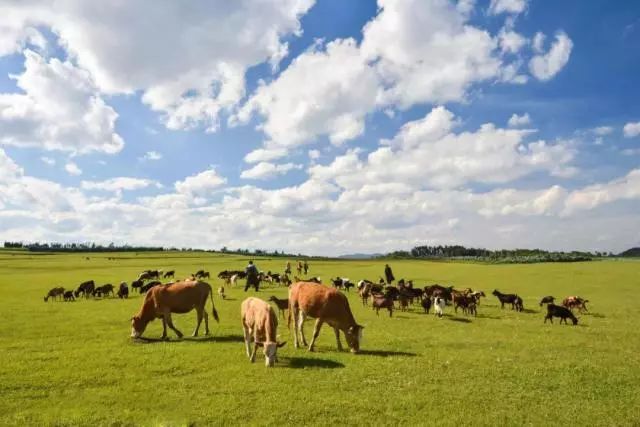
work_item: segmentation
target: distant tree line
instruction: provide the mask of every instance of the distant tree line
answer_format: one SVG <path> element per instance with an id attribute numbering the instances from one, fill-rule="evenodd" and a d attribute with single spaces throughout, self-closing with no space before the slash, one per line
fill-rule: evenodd
<path id="1" fill-rule="evenodd" d="M 459 245 L 441 245 L 433 246 L 426 245 L 415 247 L 409 251 L 397 251 L 387 254 L 386 257 L 397 258 L 424 259 L 445 259 L 478 260 L 497 263 L 525 263 L 548 262 L 567 262 L 590 261 L 596 258 L 614 256 L 614 253 L 575 251 L 568 252 L 556 251 L 549 251 L 538 249 L 491 250 L 483 248 L 469 248 Z"/>

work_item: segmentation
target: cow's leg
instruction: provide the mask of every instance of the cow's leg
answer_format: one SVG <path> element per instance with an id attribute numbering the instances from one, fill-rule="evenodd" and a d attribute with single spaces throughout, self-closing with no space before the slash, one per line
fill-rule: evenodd
<path id="1" fill-rule="evenodd" d="M 243 330 L 245 345 L 246 353 L 248 358 L 251 359 L 251 352 L 250 348 L 251 336 L 249 329 L 243 322 Z"/>
<path id="2" fill-rule="evenodd" d="M 182 331 L 181 333 L 177 328 L 176 329 L 172 321 L 171 314 L 169 313 L 164 316 L 169 327 L 170 328 L 175 332 L 179 339 L 183 337 Z"/>
<path id="3" fill-rule="evenodd" d="M 162 339 L 167 339 L 167 323 L 165 318 L 163 315 L 162 320 L 163 330 Z"/>
<path id="4" fill-rule="evenodd" d="M 293 323 L 293 330 L 294 348 L 299 348 L 298 337 L 298 311 L 299 311 L 296 307 L 292 305 L 290 308 L 289 318 L 292 319 Z"/>
<path id="5" fill-rule="evenodd" d="M 203 306 L 203 313 L 205 325 L 205 334 L 206 336 L 210 335 L 210 332 L 208 318 L 208 313 L 207 313 L 205 308 Z"/>
<path id="6" fill-rule="evenodd" d="M 300 309 L 298 318 L 299 320 L 299 331 L 301 340 L 303 345 L 307 347 L 307 341 L 304 334 L 304 327 L 303 329 L 304 324 L 305 316 L 304 312 Z"/>
<path id="7" fill-rule="evenodd" d="M 197 337 L 198 335 L 199 330 L 203 317 L 203 311 L 205 310 L 200 309 L 196 309 L 197 318 L 197 322 L 196 327 L 192 335 L 193 337 Z"/>
<path id="8" fill-rule="evenodd" d="M 337 346 L 338 351 L 343 351 L 343 348 L 340 339 L 340 332 L 338 328 L 337 327 L 333 327 L 336 338 Z"/>
<path id="9" fill-rule="evenodd" d="M 317 318 L 315 323 L 311 342 L 309 346 L 309 351 L 314 351 L 314 346 L 318 336 L 319 336 L 321 326 L 322 326 L 323 321 L 319 318 Z"/>

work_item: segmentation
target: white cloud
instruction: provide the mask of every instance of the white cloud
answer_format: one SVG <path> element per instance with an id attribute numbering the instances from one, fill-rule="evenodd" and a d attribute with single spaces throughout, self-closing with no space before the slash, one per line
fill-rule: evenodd
<path id="1" fill-rule="evenodd" d="M 594 128 L 593 127 L 592 132 L 596 135 L 601 136 L 605 136 L 610 134 L 614 131 L 613 127 L 609 126 L 602 126 Z"/>
<path id="2" fill-rule="evenodd" d="M 561 71 L 568 62 L 573 47 L 573 43 L 566 33 L 560 31 L 555 34 L 555 40 L 547 53 L 543 53 L 543 37 L 538 33 L 534 39 L 534 47 L 539 53 L 530 60 L 529 64 L 529 68 L 534 77 L 543 81 L 549 80 L 554 77 L 557 73 Z"/>
<path id="3" fill-rule="evenodd" d="M 35 0 L 27 2 L 11 2 L 0 5 L 0 13 L 14 23 L 18 30 L 0 34 L 1 45 L 10 46 L 4 52 L 16 51 L 16 45 L 24 44 L 25 36 L 22 28 L 47 27 L 59 38 L 58 42 L 80 66 L 92 75 L 98 88 L 108 94 L 143 92 L 143 100 L 153 109 L 165 114 L 164 121 L 169 128 L 180 129 L 202 126 L 211 131 L 217 129 L 219 112 L 234 106 L 245 94 L 244 72 L 250 67 L 268 61 L 275 66 L 289 50 L 282 37 L 301 32 L 299 18 L 314 4 L 314 0 L 246 0 L 221 3 L 217 2 L 197 1 L 186 4 L 148 0 L 112 3 L 107 8 L 98 3 L 75 0 L 54 3 Z M 130 17 L 145 17 L 133 22 Z"/>
<path id="4" fill-rule="evenodd" d="M 499 43 L 502 53 L 508 53 L 515 54 L 519 52 L 527 43 L 527 39 L 518 33 L 514 31 L 503 28 L 498 35 Z"/>
<path id="5" fill-rule="evenodd" d="M 70 161 L 66 163 L 64 168 L 70 175 L 77 176 L 82 174 L 82 170 L 78 167 L 76 163 Z"/>
<path id="6" fill-rule="evenodd" d="M 219 176 L 213 168 L 188 177 L 181 181 L 177 181 L 174 185 L 177 192 L 181 194 L 193 197 L 205 197 L 211 194 L 213 190 L 217 189 L 222 186 L 227 182 L 226 178 Z"/>
<path id="7" fill-rule="evenodd" d="M 1 147 L 0 150 L 0 183 L 6 180 L 15 178 L 23 174 L 23 169 L 16 164 L 6 153 Z"/>
<path id="8" fill-rule="evenodd" d="M 527 7 L 527 0 L 491 0 L 489 9 L 489 13 L 493 15 L 497 15 L 503 13 L 518 14 L 523 12 Z"/>
<path id="9" fill-rule="evenodd" d="M 124 190 L 129 191 L 143 189 L 153 185 L 159 188 L 159 184 L 156 181 L 130 177 L 119 177 L 101 181 L 81 181 L 81 188 L 85 190 L 99 190 L 113 192 L 120 192 Z"/>
<path id="10" fill-rule="evenodd" d="M 319 150 L 313 149 L 314 150 L 309 150 L 308 153 L 309 159 L 314 160 L 316 160 L 320 158 L 321 157 L 321 153 Z"/>
<path id="11" fill-rule="evenodd" d="M 597 184 L 586 187 L 582 189 L 573 191 L 566 200 L 564 214 L 571 214 L 581 210 L 591 210 L 601 205 L 620 200 L 640 199 L 640 169 L 634 169 L 625 176 L 603 184 Z"/>
<path id="12" fill-rule="evenodd" d="M 280 164 L 275 164 L 267 162 L 260 162 L 251 168 L 243 171 L 240 176 L 246 179 L 265 180 L 273 178 L 279 175 L 283 175 L 294 169 L 300 169 L 303 167 L 292 163 Z"/>
<path id="13" fill-rule="evenodd" d="M 296 58 L 288 68 L 272 83 L 259 87 L 239 113 L 238 118 L 241 122 L 247 122 L 255 110 L 267 119 L 261 128 L 268 137 L 267 149 L 271 151 L 282 152 L 282 149 L 313 142 L 317 136 L 327 134 L 332 143 L 340 144 L 364 133 L 364 116 L 375 107 L 379 83 L 374 71 L 363 59 L 354 39 L 334 41 L 326 45 L 326 51 L 318 44 Z M 270 160 L 263 157 L 259 160 Z"/>
<path id="14" fill-rule="evenodd" d="M 518 115 L 514 113 L 510 118 L 508 122 L 509 127 L 517 127 L 526 126 L 531 124 L 531 120 L 529 115 L 530 114 L 526 113 L 522 115 Z"/>
<path id="15" fill-rule="evenodd" d="M 140 159 L 140 160 L 147 161 L 155 161 L 160 160 L 163 158 L 162 154 L 156 151 L 147 151 Z"/>
<path id="16" fill-rule="evenodd" d="M 631 138 L 640 135 L 640 122 L 630 122 L 626 124 L 625 125 L 623 129 L 624 136 L 627 138 Z"/>
<path id="17" fill-rule="evenodd" d="M 269 147 L 267 148 L 262 148 L 254 150 L 248 153 L 243 159 L 248 163 L 254 163 L 274 160 L 283 157 L 287 155 L 287 150 L 283 148 L 277 148 Z"/>
<path id="18" fill-rule="evenodd" d="M 98 95 L 89 75 L 69 62 L 62 62 L 54 58 L 48 62 L 36 52 L 25 50 L 25 71 L 21 74 L 12 76 L 25 94 L 7 93 L 0 94 L 0 144 L 24 147 L 38 147 L 47 150 L 58 150 L 79 153 L 98 151 L 112 154 L 120 151 L 124 144 L 121 138 L 115 131 L 116 112 Z"/>
<path id="19" fill-rule="evenodd" d="M 44 156 L 43 156 L 40 158 L 42 162 L 49 166 L 54 166 L 56 163 L 55 159 L 50 157 Z"/>

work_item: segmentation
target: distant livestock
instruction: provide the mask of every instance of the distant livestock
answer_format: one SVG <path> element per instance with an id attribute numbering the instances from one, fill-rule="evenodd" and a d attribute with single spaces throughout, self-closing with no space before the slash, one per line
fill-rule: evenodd
<path id="1" fill-rule="evenodd" d="M 433 302 L 434 310 L 435 313 L 438 317 L 442 317 L 444 314 L 444 310 L 446 306 L 446 300 L 442 297 L 437 296 L 439 297 L 435 297 Z"/>
<path id="2" fill-rule="evenodd" d="M 151 281 L 141 286 L 139 289 L 140 294 L 148 292 L 151 288 L 161 285 L 161 282 L 159 281 Z"/>
<path id="3" fill-rule="evenodd" d="M 518 295 L 514 294 L 504 294 L 498 291 L 499 290 L 495 290 L 491 293 L 498 298 L 501 304 L 501 308 L 504 308 L 504 304 L 507 303 L 512 305 L 512 310 L 521 311 L 524 309 L 522 299 Z"/>
<path id="4" fill-rule="evenodd" d="M 421 300 L 421 306 L 422 306 L 425 313 L 429 315 L 429 311 L 432 305 L 432 303 L 431 299 L 427 297 L 423 297 Z"/>
<path id="5" fill-rule="evenodd" d="M 211 286 L 207 283 L 198 281 L 199 282 L 179 282 L 166 286 L 158 286 L 151 289 L 146 294 L 139 312 L 131 318 L 132 322 L 131 336 L 138 339 L 143 333 L 148 323 L 157 318 L 161 318 L 163 322 L 163 339 L 167 338 L 167 324 L 180 338 L 184 335 L 173 325 L 171 313 L 183 314 L 195 309 L 197 313 L 197 324 L 192 336 L 197 336 L 203 317 L 205 321 L 205 334 L 209 335 L 208 315 L 205 310 L 207 299 L 211 299 L 213 318 L 219 322 L 219 318 L 214 304 Z"/>
<path id="6" fill-rule="evenodd" d="M 266 302 L 258 298 L 250 297 L 241 302 L 241 316 L 246 352 L 252 364 L 255 360 L 257 347 L 263 347 L 265 358 L 265 365 L 268 367 L 274 366 L 277 361 L 277 348 L 282 347 L 286 342 L 279 343 L 277 340 L 277 330 L 278 322 L 276 314 L 270 305 Z M 251 349 L 251 342 L 253 342 L 253 349 Z"/>
<path id="7" fill-rule="evenodd" d="M 298 349 L 298 333 L 300 335 L 303 345 L 308 345 L 304 335 L 303 324 L 306 317 L 316 318 L 312 340 L 308 347 L 309 351 L 313 351 L 315 342 L 318 336 L 323 323 L 327 323 L 334 329 L 338 350 L 342 351 L 342 345 L 340 341 L 340 330 L 344 333 L 347 342 L 352 352 L 357 353 L 360 349 L 360 344 L 364 327 L 356 323 L 345 295 L 333 289 L 307 282 L 299 282 L 292 285 L 289 291 L 289 303 L 288 324 L 293 318 L 294 345 Z"/>
<path id="8" fill-rule="evenodd" d="M 586 304 L 589 301 L 578 296 L 569 296 L 562 301 L 562 306 L 572 310 L 576 307 L 581 314 L 584 311 L 588 311 Z"/>
<path id="9" fill-rule="evenodd" d="M 539 304 L 541 308 L 544 304 L 553 304 L 555 300 L 556 299 L 552 296 L 546 296 L 542 298 Z"/>
<path id="10" fill-rule="evenodd" d="M 91 295 L 92 295 L 95 288 L 95 283 L 93 280 L 89 280 L 80 284 L 76 291 L 75 290 L 74 295 L 77 299 L 81 294 L 86 298 L 87 298 Z"/>
<path id="11" fill-rule="evenodd" d="M 169 270 L 163 274 L 163 278 L 174 278 L 175 276 L 175 270 Z"/>
<path id="12" fill-rule="evenodd" d="M 388 296 L 381 294 L 375 294 L 371 296 L 373 309 L 376 311 L 376 315 L 379 315 L 379 309 L 387 309 L 389 313 L 389 317 L 392 317 L 393 310 L 394 306 L 394 302 L 392 298 Z"/>
<path id="13" fill-rule="evenodd" d="M 274 303 L 278 309 L 279 312 L 284 319 L 284 313 L 288 308 L 289 300 L 287 299 L 280 299 L 275 296 L 270 296 L 269 301 Z"/>
<path id="14" fill-rule="evenodd" d="M 571 319 L 574 325 L 578 324 L 578 319 L 574 316 L 570 309 L 562 306 L 558 306 L 553 304 L 547 304 L 547 315 L 545 316 L 544 323 L 548 320 L 553 324 L 553 317 L 560 317 L 560 323 L 565 322 L 563 323 L 567 324 L 567 318 Z"/>
<path id="15" fill-rule="evenodd" d="M 63 297 L 64 297 L 64 301 L 69 302 L 75 301 L 75 299 L 73 291 L 69 290 L 70 291 L 65 291 Z"/>
<path id="16" fill-rule="evenodd" d="M 55 287 L 50 290 L 44 298 L 44 302 L 47 302 L 49 298 L 51 298 L 55 300 L 56 298 L 61 300 L 63 297 L 65 291 L 63 287 Z"/>
<path id="17" fill-rule="evenodd" d="M 117 296 L 121 299 L 123 299 L 128 298 L 129 292 L 129 290 L 126 283 L 125 282 L 121 282 L 118 289 Z"/>

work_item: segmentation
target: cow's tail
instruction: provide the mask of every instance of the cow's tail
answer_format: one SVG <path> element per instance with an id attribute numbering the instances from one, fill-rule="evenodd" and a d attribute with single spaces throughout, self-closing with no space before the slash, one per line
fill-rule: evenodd
<path id="1" fill-rule="evenodd" d="M 219 318 L 218 313 L 216 309 L 214 304 L 213 293 L 211 286 L 209 289 L 210 292 L 209 293 L 212 305 L 212 313 L 215 320 L 219 323 Z"/>

